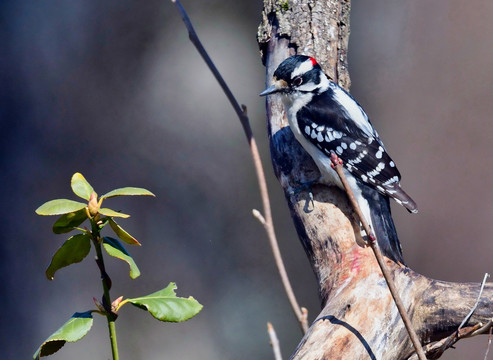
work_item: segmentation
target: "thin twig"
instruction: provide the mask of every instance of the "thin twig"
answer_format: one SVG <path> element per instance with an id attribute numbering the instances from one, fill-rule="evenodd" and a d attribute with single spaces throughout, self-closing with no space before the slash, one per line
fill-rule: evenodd
<path id="1" fill-rule="evenodd" d="M 477 299 L 473 307 L 472 307 L 470 311 L 459 326 L 458 329 L 459 330 L 467 323 L 472 316 L 478 305 L 482 295 L 487 278 L 490 276 L 488 273 L 485 273 L 480 289 Z"/>
<path id="2" fill-rule="evenodd" d="M 342 166 L 342 161 L 335 154 L 331 154 L 331 161 L 344 187 L 355 212 L 359 218 L 362 225 L 369 239 L 368 243 L 373 251 L 379 266 L 386 281 L 392 296 L 400 314 L 419 359 L 422 360 L 426 360 L 426 356 L 424 352 L 418 337 L 412 326 L 412 324 L 404 305 L 399 295 L 389 270 L 385 264 L 385 261 L 378 246 L 376 239 L 364 217 L 344 174 Z"/>
<path id="3" fill-rule="evenodd" d="M 296 299 L 285 268 L 275 234 L 268 191 L 264 173 L 258 149 L 247 115 L 247 111 L 244 105 L 240 106 L 236 99 L 212 61 L 199 39 L 185 10 L 179 0 L 171 0 L 176 6 L 188 31 L 190 41 L 193 43 L 218 82 L 235 111 L 240 121 L 249 144 L 258 180 L 263 207 L 264 214 L 262 217 L 264 220 L 263 225 L 267 234 L 270 244 L 280 276 L 290 303 L 304 333 L 308 330 L 307 317 L 302 311 Z"/>
<path id="4" fill-rule="evenodd" d="M 457 342 L 462 339 L 469 338 L 486 333 L 492 329 L 493 322 L 491 319 L 487 324 L 483 325 L 484 324 L 479 323 L 473 326 L 468 327 L 464 327 L 459 330 L 454 331 L 454 333 L 445 338 L 431 344 L 426 345 L 425 349 L 428 359 L 439 359 L 447 349 L 451 348 Z M 415 359 L 414 355 L 408 359 L 411 360 Z"/>
<path id="5" fill-rule="evenodd" d="M 489 331 L 493 325 L 493 319 L 491 319 L 485 324 L 479 323 L 479 325 L 483 325 L 478 329 L 474 331 L 474 332 L 470 334 L 470 337 L 475 337 L 473 336 L 481 335 Z"/>
<path id="6" fill-rule="evenodd" d="M 221 75 L 212 61 L 204 47 L 199 39 L 197 34 L 194 29 L 190 19 L 184 8 L 181 4 L 179 0 L 171 0 L 176 6 L 188 31 L 190 40 L 194 45 L 211 71 L 221 87 L 241 122 L 248 140 L 249 142 L 253 136 L 251 128 L 247 117 Z"/>
<path id="7" fill-rule="evenodd" d="M 300 322 L 302 324 L 304 332 L 305 332 L 305 334 L 308 329 L 308 309 L 304 307 L 301 307 L 301 311 L 302 315 Z"/>
<path id="8" fill-rule="evenodd" d="M 273 326 L 269 321 L 267 324 L 267 329 L 273 350 L 275 360 L 282 360 L 282 357 L 280 348 L 280 344 Z"/>
<path id="9" fill-rule="evenodd" d="M 451 347 L 461 339 L 473 337 L 477 335 L 483 334 L 489 331 L 490 335 L 493 324 L 493 319 L 491 319 L 485 324 L 479 323 L 469 327 L 463 327 L 470 319 L 477 307 L 481 298 L 487 278 L 490 276 L 487 272 L 483 279 L 477 299 L 470 311 L 456 330 L 452 334 L 445 338 L 432 344 L 428 344 L 425 348 L 427 353 L 431 359 L 438 359 L 445 351 Z M 488 353 L 491 340 L 490 336 L 488 346 L 485 356 L 485 360 Z"/>
<path id="10" fill-rule="evenodd" d="M 445 351 L 451 347 L 457 342 L 462 339 L 474 336 L 472 334 L 476 332 L 481 326 L 481 324 L 477 324 L 470 327 L 465 327 L 461 329 L 456 331 L 448 337 L 437 342 L 433 344 L 428 345 L 426 350 L 430 357 L 430 359 L 437 359 L 441 357 Z"/>
<path id="11" fill-rule="evenodd" d="M 261 213 L 257 209 L 253 209 L 252 212 L 252 214 L 264 227 L 266 223 L 265 219 Z"/>
<path id="12" fill-rule="evenodd" d="M 492 340 L 492 332 L 493 328 L 491 326 L 489 330 L 489 331 L 487 347 L 485 353 L 484 360 L 488 360 L 487 359 L 490 348 Z"/>

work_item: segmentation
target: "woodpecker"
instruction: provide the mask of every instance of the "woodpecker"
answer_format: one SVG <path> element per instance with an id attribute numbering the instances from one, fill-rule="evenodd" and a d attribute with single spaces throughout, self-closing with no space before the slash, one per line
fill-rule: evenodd
<path id="1" fill-rule="evenodd" d="M 394 242 L 397 238 L 391 217 L 388 197 L 392 198 L 410 212 L 414 213 L 418 211 L 416 203 L 402 190 L 400 183 L 401 176 L 394 162 L 388 154 L 384 145 L 363 109 L 351 95 L 328 78 L 314 58 L 302 55 L 295 55 L 284 60 L 274 72 L 272 85 L 263 91 L 260 96 L 280 94 L 287 114 L 289 125 L 297 140 L 313 159 L 321 173 L 319 182 L 344 188 L 336 172 L 331 166 L 330 156 L 333 152 L 343 161 L 344 171 L 361 209 L 366 219 L 379 239 L 378 231 L 385 233 L 392 232 L 390 241 Z"/>

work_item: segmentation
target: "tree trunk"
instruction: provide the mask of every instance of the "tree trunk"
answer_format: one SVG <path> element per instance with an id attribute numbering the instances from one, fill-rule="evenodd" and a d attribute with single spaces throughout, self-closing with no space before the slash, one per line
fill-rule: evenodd
<path id="1" fill-rule="evenodd" d="M 358 239 L 359 227 L 355 221 L 345 193 L 337 188 L 318 185 L 313 187 L 313 202 L 307 200 L 306 191 L 291 196 L 289 192 L 301 182 L 317 178 L 319 173 L 315 164 L 295 139 L 288 125 L 282 104 L 275 95 L 267 98 L 268 129 L 273 167 L 284 191 L 298 234 L 318 280 L 323 309 L 301 341 L 291 359 L 409 359 L 415 352 L 371 250 Z M 281 1 L 264 0 L 263 20 L 259 28 L 258 39 L 267 74 L 267 84 L 271 81 L 273 72 L 282 60 L 296 53 L 314 56 L 330 77 L 347 89 L 350 83 L 347 67 L 350 1 L 338 0 Z M 433 280 L 416 273 L 398 261 L 400 255 L 390 253 L 386 261 L 422 344 L 431 344 L 454 333 L 475 303 L 481 286 L 477 283 L 450 283 Z M 466 327 L 487 323 L 492 317 L 493 305 L 489 300 L 493 294 L 493 286 L 486 286 L 478 306 Z M 426 355 L 431 359 L 439 358 L 442 351 L 430 352 Z"/>

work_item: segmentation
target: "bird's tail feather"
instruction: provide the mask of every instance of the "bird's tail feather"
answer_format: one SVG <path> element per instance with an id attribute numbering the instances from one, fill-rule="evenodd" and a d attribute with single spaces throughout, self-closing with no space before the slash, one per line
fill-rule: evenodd
<path id="1" fill-rule="evenodd" d="M 397 234 L 391 214 L 390 203 L 388 197 L 382 195 L 374 189 L 367 186 L 362 186 L 362 195 L 368 202 L 370 213 L 372 229 L 376 238 L 383 255 L 398 262 L 404 263 L 401 246 Z"/>

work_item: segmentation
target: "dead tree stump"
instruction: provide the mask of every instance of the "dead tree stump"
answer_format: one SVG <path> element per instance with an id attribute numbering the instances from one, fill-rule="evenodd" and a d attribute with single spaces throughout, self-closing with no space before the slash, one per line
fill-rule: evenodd
<path id="1" fill-rule="evenodd" d="M 275 173 L 283 188 L 297 231 L 318 281 L 323 308 L 290 359 L 380 359 L 384 360 L 409 359 L 414 352 L 407 333 L 371 250 L 358 241 L 356 235 L 359 231 L 345 193 L 338 189 L 320 185 L 313 188 L 314 201 L 309 203 L 305 192 L 290 196 L 290 190 L 300 183 L 318 177 L 318 170 L 309 156 L 296 141 L 288 125 L 280 99 L 274 96 L 267 99 L 267 113 L 271 155 Z M 263 20 L 259 28 L 258 39 L 269 82 L 275 69 L 282 60 L 295 53 L 314 56 L 331 78 L 347 89 L 350 83 L 347 67 L 350 1 L 340 0 L 280 1 L 264 0 Z M 386 260 L 422 344 L 429 344 L 427 356 L 431 359 L 439 358 L 445 349 L 430 345 L 453 334 L 474 305 L 480 289 L 480 283 L 451 283 L 430 279 L 413 271 L 398 261 L 399 255 L 389 255 Z M 489 323 L 493 315 L 493 286 L 487 285 L 477 308 L 462 331 L 473 330 Z"/>

